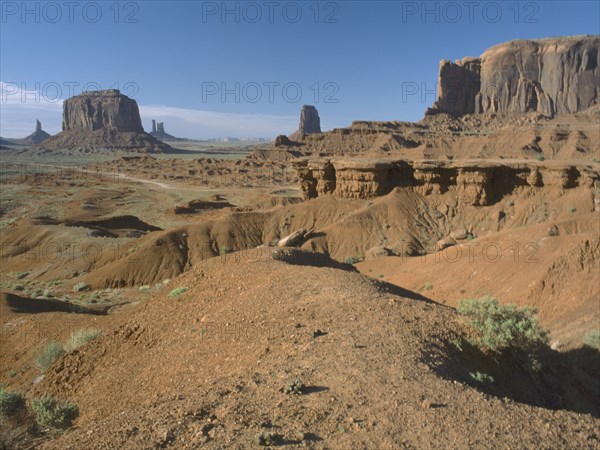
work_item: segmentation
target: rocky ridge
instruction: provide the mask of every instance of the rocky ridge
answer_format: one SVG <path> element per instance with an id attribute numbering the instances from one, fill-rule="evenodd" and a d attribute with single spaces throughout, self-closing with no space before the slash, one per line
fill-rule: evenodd
<path id="1" fill-rule="evenodd" d="M 300 180 L 300 187 L 306 200 L 329 194 L 344 198 L 367 199 L 388 194 L 394 188 L 411 188 L 423 195 L 444 193 L 450 189 L 457 189 L 459 201 L 472 206 L 484 206 L 493 203 L 507 191 L 511 192 L 519 187 L 568 189 L 581 186 L 597 192 L 600 187 L 600 174 L 591 165 L 533 161 L 420 161 L 353 159 L 305 158 L 293 162 Z M 596 209 L 600 211 L 600 197 L 596 192 Z"/>

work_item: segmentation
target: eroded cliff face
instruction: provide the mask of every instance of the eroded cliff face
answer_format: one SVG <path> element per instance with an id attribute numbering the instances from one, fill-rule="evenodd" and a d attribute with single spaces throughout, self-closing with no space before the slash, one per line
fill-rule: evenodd
<path id="1" fill-rule="evenodd" d="M 319 114 L 315 106 L 311 105 L 303 105 L 301 109 L 299 126 L 298 130 L 290 135 L 290 139 L 294 140 L 298 140 L 303 138 L 304 136 L 317 133 L 321 133 L 320 120 Z"/>
<path id="2" fill-rule="evenodd" d="M 426 114 L 447 113 L 456 116 L 475 113 L 490 113 L 509 114 L 534 112 L 549 116 L 579 112 L 599 103 L 600 70 L 598 64 L 600 57 L 600 36 L 575 36 L 532 40 L 521 40 L 504 43 L 491 48 L 478 58 L 466 58 L 457 62 L 444 61 L 440 63 L 438 86 L 438 99 Z"/>
<path id="3" fill-rule="evenodd" d="M 459 201 L 464 204 L 474 206 L 482 206 L 493 204 L 505 195 L 522 187 L 568 189 L 579 187 L 589 188 L 597 198 L 596 206 L 600 211 L 600 173 L 587 164 L 576 165 L 554 162 L 537 162 L 433 161 L 387 161 L 331 159 L 304 159 L 293 162 L 299 176 L 301 189 L 306 200 L 328 194 L 344 198 L 367 199 L 387 194 L 396 187 L 412 189 L 425 196 L 445 193 L 450 190 L 455 190 Z"/>
<path id="4" fill-rule="evenodd" d="M 116 150 L 146 152 L 154 153 L 172 150 L 172 148 L 144 131 L 142 125 L 138 106 L 136 101 L 122 94 L 117 90 L 105 90 L 88 92 L 65 100 L 63 107 L 63 131 L 37 145 L 38 149 L 55 151 L 60 150 Z"/>
<path id="5" fill-rule="evenodd" d="M 117 131 L 126 132 L 144 132 L 137 103 L 132 99 L 122 94 L 117 90 L 105 90 L 88 92 L 70 98 L 65 101 L 63 107 L 63 122 L 62 127 L 63 131 L 75 130 L 80 131 L 93 131 L 105 128 L 112 128 Z"/>

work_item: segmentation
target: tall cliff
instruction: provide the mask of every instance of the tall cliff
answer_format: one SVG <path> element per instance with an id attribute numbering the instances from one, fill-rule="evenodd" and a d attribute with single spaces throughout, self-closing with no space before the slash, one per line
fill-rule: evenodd
<path id="1" fill-rule="evenodd" d="M 63 105 L 63 117 L 62 132 L 46 140 L 36 147 L 46 150 L 69 150 L 80 149 L 103 150 L 117 150 L 151 152 L 161 152 L 171 150 L 171 147 L 159 141 L 154 137 L 144 131 L 136 101 L 122 94 L 117 90 L 105 90 L 88 92 L 66 99 Z"/>
<path id="2" fill-rule="evenodd" d="M 446 113 L 456 116 L 481 113 L 515 114 L 533 112 L 549 116 L 579 112 L 600 103 L 600 70 L 598 64 L 600 57 L 600 36 L 574 36 L 529 40 L 520 40 L 504 43 L 490 48 L 478 58 L 467 58 L 453 63 L 445 60 L 440 63 L 438 86 L 438 99 L 426 114 Z"/>
<path id="3" fill-rule="evenodd" d="M 295 140 L 301 139 L 305 135 L 316 133 L 321 133 L 320 120 L 319 114 L 315 106 L 311 105 L 303 105 L 301 110 L 299 126 L 299 129 L 291 135 L 290 134 L 290 139 Z"/>
<path id="4" fill-rule="evenodd" d="M 137 103 L 132 99 L 122 94 L 117 90 L 106 90 L 104 91 L 92 91 L 67 99 L 63 106 L 63 122 L 62 127 L 63 131 L 75 130 L 82 131 L 94 131 L 103 128 L 113 128 L 117 131 L 130 132 L 144 132 Z"/>

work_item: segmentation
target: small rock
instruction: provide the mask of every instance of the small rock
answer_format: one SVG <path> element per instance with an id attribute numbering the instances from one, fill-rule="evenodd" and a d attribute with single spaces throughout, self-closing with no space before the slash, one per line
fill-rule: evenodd
<path id="1" fill-rule="evenodd" d="M 372 260 L 380 257 L 389 256 L 391 252 L 388 248 L 381 246 L 377 247 L 375 247 L 371 248 L 365 252 L 365 260 Z"/>
<path id="2" fill-rule="evenodd" d="M 450 237 L 455 240 L 463 240 L 467 239 L 467 231 L 463 229 L 464 230 L 457 230 L 450 233 Z"/>
<path id="3" fill-rule="evenodd" d="M 438 250 L 442 250 L 455 244 L 451 241 L 447 239 L 439 239 L 441 240 L 437 241 L 436 246 Z"/>

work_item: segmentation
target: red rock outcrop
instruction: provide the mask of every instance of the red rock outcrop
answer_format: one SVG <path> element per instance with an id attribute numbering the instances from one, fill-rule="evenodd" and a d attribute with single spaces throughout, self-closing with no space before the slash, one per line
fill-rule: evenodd
<path id="1" fill-rule="evenodd" d="M 580 186 L 592 189 L 600 187 L 600 174 L 589 165 L 585 164 L 576 165 L 557 162 L 514 162 L 458 161 L 417 161 L 409 162 L 400 160 L 333 159 L 319 158 L 321 159 L 301 159 L 293 162 L 299 176 L 301 189 L 306 200 L 328 194 L 346 198 L 367 199 L 387 194 L 396 187 L 409 188 L 423 195 L 443 194 L 449 190 L 456 190 L 460 202 L 472 206 L 485 206 L 493 203 L 505 194 L 521 187 L 569 189 Z"/>
<path id="2" fill-rule="evenodd" d="M 504 43 L 490 48 L 478 58 L 466 58 L 457 62 L 442 61 L 440 65 L 437 100 L 426 114 L 446 113 L 456 116 L 475 113 L 492 113 L 507 114 L 535 112 L 549 117 L 582 111 L 599 103 L 600 93 L 600 69 L 598 65 L 600 58 L 600 36 L 573 36 L 530 40 L 520 40 Z"/>
<path id="3" fill-rule="evenodd" d="M 123 150 L 127 151 L 160 152 L 172 150 L 170 146 L 161 142 L 143 130 L 137 102 L 116 90 L 86 92 L 80 95 L 69 98 L 63 103 L 63 117 L 62 132 L 47 139 L 36 147 L 46 150 L 73 150 L 77 149 L 94 150 Z"/>

